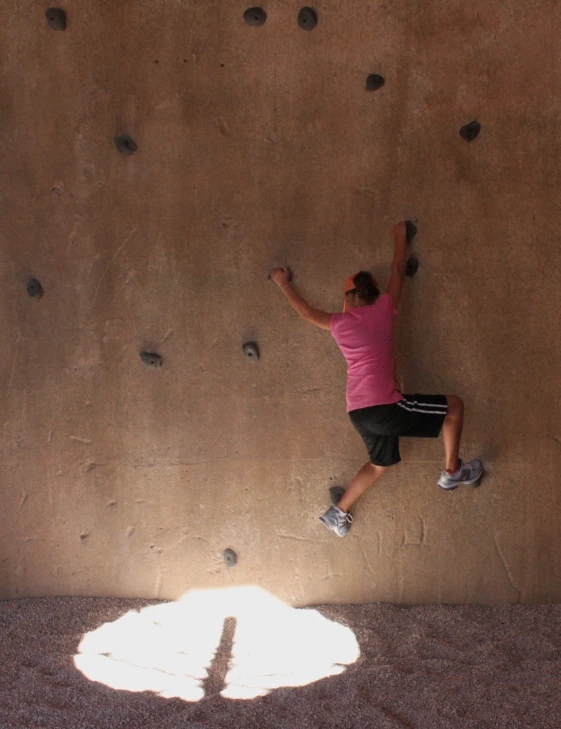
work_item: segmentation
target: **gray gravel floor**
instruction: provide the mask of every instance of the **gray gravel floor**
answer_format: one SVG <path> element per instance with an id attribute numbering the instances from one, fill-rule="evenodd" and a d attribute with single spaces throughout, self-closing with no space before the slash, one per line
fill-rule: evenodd
<path id="1" fill-rule="evenodd" d="M 140 691 L 119 690 L 89 679 L 75 666 L 74 658 L 84 635 L 131 612 L 162 604 L 153 601 L 97 598 L 41 598 L 0 602 L 0 633 L 2 661 L 0 684 L 0 728 L 7 729 L 43 727 L 61 729 L 142 729 L 244 727 L 285 729 L 367 727 L 379 729 L 488 729 L 558 729 L 561 725 L 561 606 L 420 606 L 406 609 L 388 605 L 338 606 L 318 607 L 312 612 L 352 630 L 360 648 L 360 658 L 339 670 L 344 672 L 297 687 L 282 685 L 291 682 L 289 667 L 264 668 L 263 676 L 251 676 L 256 685 L 281 685 L 253 699 L 225 698 L 233 660 L 243 660 L 243 641 L 238 639 L 235 618 L 224 620 L 207 672 L 191 672 L 190 685 L 200 691 L 199 699 L 164 698 L 158 688 Z M 259 649 L 265 654 L 285 643 L 296 666 L 305 665 L 313 650 L 305 636 L 291 642 L 291 630 L 270 626 L 276 644 L 261 638 Z M 134 648 L 141 657 L 150 632 L 139 629 Z M 204 620 L 186 628 L 186 635 L 204 634 Z M 116 633 L 99 656 L 102 662 L 110 660 Z M 304 621 L 309 610 L 297 610 L 293 616 Z M 185 640 L 177 655 L 186 660 Z M 160 664 L 157 675 L 171 676 Z M 122 664 L 131 669 L 130 657 Z"/>

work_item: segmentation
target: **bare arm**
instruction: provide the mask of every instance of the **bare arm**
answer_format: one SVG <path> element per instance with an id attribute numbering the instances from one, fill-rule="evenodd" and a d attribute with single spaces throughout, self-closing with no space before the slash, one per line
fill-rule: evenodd
<path id="1" fill-rule="evenodd" d="M 321 328 L 329 330 L 330 326 L 331 314 L 321 311 L 310 306 L 294 289 L 290 281 L 290 274 L 285 267 L 276 269 L 271 272 L 271 278 L 282 290 L 285 296 L 298 314 L 308 321 Z"/>
<path id="2" fill-rule="evenodd" d="M 291 283 L 282 291 L 293 307 L 303 318 L 321 328 L 330 330 L 330 326 L 331 314 L 311 307 L 293 288 Z"/>
<path id="3" fill-rule="evenodd" d="M 286 287 L 283 288 L 283 293 L 297 313 L 304 318 L 308 318 L 311 308 L 310 306 L 295 290 L 290 282 Z"/>
<path id="4" fill-rule="evenodd" d="M 392 269 L 397 268 L 405 273 L 407 257 L 407 253 L 406 248 L 407 244 L 406 237 L 406 227 L 405 223 L 401 223 L 394 227 L 392 231 L 394 242 L 394 255 L 392 265 Z"/>

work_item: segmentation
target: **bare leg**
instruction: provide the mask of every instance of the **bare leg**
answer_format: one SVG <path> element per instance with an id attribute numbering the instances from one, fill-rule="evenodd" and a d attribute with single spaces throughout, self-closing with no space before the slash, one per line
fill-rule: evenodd
<path id="1" fill-rule="evenodd" d="M 387 468 L 375 465 L 369 462 L 363 466 L 346 490 L 338 505 L 343 512 L 348 512 L 350 508 L 356 501 L 383 473 Z"/>
<path id="2" fill-rule="evenodd" d="M 461 398 L 454 395 L 447 395 L 448 405 L 448 413 L 445 418 L 443 428 L 443 435 L 446 458 L 446 473 L 455 473 L 459 467 L 459 450 L 463 425 L 464 413 L 464 404 Z"/>

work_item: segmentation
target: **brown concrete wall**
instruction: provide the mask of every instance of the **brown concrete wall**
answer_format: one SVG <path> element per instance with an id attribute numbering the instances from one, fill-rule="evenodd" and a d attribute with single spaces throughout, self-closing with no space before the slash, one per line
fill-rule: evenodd
<path id="1" fill-rule="evenodd" d="M 0 366 L 2 423 L 0 596 L 105 595 L 175 598 L 191 588 L 256 584 L 294 605 L 367 601 L 481 603 L 561 600 L 561 481 L 559 288 L 561 8 L 553 3 L 326 1 L 316 6 L 320 24 L 308 33 L 295 23 L 300 4 L 267 1 L 268 22 L 258 29 L 243 22 L 243 2 L 65 1 L 68 29 L 55 33 L 45 21 L 46 3 L 4 0 L 2 6 L 0 84 L 1 318 L 4 343 Z M 298 292 L 326 311 L 341 311 L 343 281 L 349 274 L 367 266 L 386 283 L 392 255 L 390 227 L 406 217 L 416 221 L 419 273 L 405 285 L 396 331 L 398 372 L 404 392 L 459 393 L 467 404 L 462 457 L 482 457 L 488 474 L 480 489 L 444 493 L 436 485 L 443 463 L 443 441 L 401 440 L 402 461 L 359 501 L 350 537 L 339 540 L 317 521 L 328 505 L 328 486 L 346 484 L 368 457 L 345 412 L 345 363 L 331 336 L 300 319 L 266 277 L 277 262 L 292 266 Z M 120 156 L 111 139 L 125 131 L 139 144 L 134 156 Z M 165 361 L 160 371 L 143 366 L 138 352 L 156 349 Z M 483 125 L 478 139 L 466 144 L 457 131 L 475 118 Z M 258 341 L 262 360 L 252 365 L 240 352 L 246 338 Z M 28 277 L 38 277 L 46 291 L 39 301 L 27 296 Z M 370 94 L 363 88 L 369 73 L 385 76 L 385 87 Z M 221 558 L 227 546 L 238 552 L 239 566 L 229 571 Z"/>

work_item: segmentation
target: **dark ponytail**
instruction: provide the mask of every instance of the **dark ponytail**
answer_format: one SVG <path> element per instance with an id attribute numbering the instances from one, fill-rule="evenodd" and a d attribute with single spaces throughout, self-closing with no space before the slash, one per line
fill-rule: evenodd
<path id="1" fill-rule="evenodd" d="M 353 281 L 359 298 L 368 305 L 373 304 L 378 297 L 380 292 L 375 283 L 372 274 L 367 271 L 361 271 L 354 277 Z"/>

